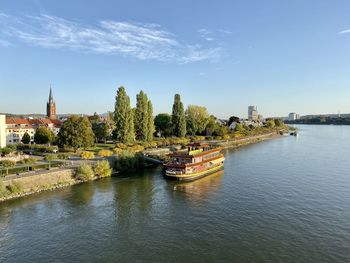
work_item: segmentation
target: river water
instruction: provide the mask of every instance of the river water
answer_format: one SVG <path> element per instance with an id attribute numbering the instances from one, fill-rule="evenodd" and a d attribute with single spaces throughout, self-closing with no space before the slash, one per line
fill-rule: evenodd
<path id="1" fill-rule="evenodd" d="M 226 150 L 225 170 L 191 183 L 180 183 L 164 180 L 160 168 L 150 169 L 140 173 L 105 179 L 54 191 L 46 192 L 0 204 L 0 262 L 215 262 L 350 262 L 350 126 L 300 126 L 300 137 L 288 136 L 267 141 L 235 150 Z"/>

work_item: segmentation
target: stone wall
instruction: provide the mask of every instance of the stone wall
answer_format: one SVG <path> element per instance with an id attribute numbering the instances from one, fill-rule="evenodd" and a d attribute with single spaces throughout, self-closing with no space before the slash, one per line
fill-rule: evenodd
<path id="1" fill-rule="evenodd" d="M 74 178 L 74 169 L 55 169 L 48 171 L 41 171 L 31 174 L 9 176 L 5 177 L 2 181 L 5 186 L 16 184 L 20 186 L 20 192 L 12 195 L 12 194 L 2 199 L 5 200 L 18 197 L 45 190 L 53 189 L 61 187 L 78 183 Z"/>

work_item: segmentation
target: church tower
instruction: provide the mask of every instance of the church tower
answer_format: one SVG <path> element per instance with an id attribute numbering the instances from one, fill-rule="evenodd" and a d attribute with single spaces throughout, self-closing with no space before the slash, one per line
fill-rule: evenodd
<path id="1" fill-rule="evenodd" d="M 47 103 L 47 117 L 50 119 L 55 119 L 57 118 L 56 113 L 56 108 L 55 103 L 53 99 L 52 90 L 50 86 L 49 99 Z"/>

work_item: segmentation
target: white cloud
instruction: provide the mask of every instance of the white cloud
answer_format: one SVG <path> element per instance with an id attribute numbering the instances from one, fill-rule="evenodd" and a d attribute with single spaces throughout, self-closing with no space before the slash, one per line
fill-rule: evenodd
<path id="1" fill-rule="evenodd" d="M 48 15 L 33 16 L 29 16 L 18 18 L 0 13 L 0 27 L 2 32 L 8 36 L 36 46 L 47 48 L 68 48 L 75 51 L 96 53 L 101 54 L 130 56 L 142 60 L 154 60 L 168 62 L 189 63 L 206 60 L 214 60 L 219 58 L 221 54 L 221 47 L 209 47 L 205 48 L 197 44 L 189 44 L 180 40 L 173 34 L 161 28 L 161 25 L 130 22 L 122 22 L 107 20 L 100 21 L 97 25 L 85 25 L 79 22 Z"/>
<path id="2" fill-rule="evenodd" d="M 350 33 L 350 29 L 346 29 L 348 30 L 344 30 L 337 33 L 339 34 L 343 34 Z"/>
<path id="3" fill-rule="evenodd" d="M 206 29 L 203 28 L 196 31 L 200 34 L 200 36 L 203 38 L 208 41 L 212 41 L 215 39 L 211 37 L 212 32 Z"/>

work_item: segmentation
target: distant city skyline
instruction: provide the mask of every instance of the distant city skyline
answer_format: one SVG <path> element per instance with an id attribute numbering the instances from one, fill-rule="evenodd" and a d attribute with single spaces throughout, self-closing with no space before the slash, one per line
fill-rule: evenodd
<path id="1" fill-rule="evenodd" d="M 119 86 L 125 87 L 134 106 L 137 92 L 143 90 L 153 102 L 154 113 L 171 112 L 174 94 L 179 92 L 186 108 L 189 104 L 206 106 L 209 113 L 221 118 L 232 116 L 247 117 L 247 106 L 256 105 L 263 117 L 276 116 L 287 117 L 289 113 L 297 111 L 300 115 L 350 113 L 350 17 L 350 3 L 346 1 L 331 2 L 327 1 L 247 1 L 183 1 L 169 2 L 157 0 L 151 1 L 58 1 L 30 0 L 24 2 L 19 0 L 5 0 L 0 2 L 0 91 L 0 112 L 19 114 L 36 113 L 45 114 L 48 90 L 52 84 L 58 114 L 74 113 L 79 114 L 103 113 L 113 111 L 116 91 Z"/>

